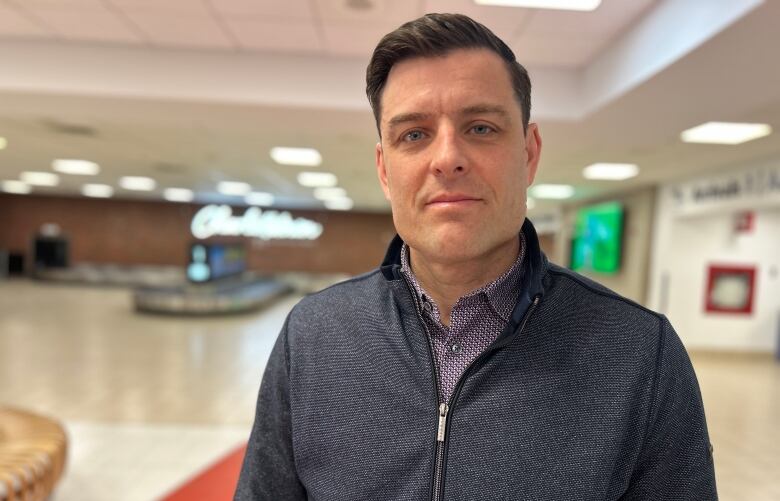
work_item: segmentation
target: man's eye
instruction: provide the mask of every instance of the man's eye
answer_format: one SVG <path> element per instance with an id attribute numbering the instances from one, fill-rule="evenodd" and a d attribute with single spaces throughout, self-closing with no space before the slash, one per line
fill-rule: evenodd
<path id="1" fill-rule="evenodd" d="M 404 135 L 403 140 L 409 142 L 413 142 L 418 141 L 424 138 L 425 136 L 423 132 L 418 130 L 414 130 L 409 132 Z"/>
<path id="2" fill-rule="evenodd" d="M 474 125 L 471 130 L 476 134 L 479 135 L 485 135 L 489 134 L 495 130 L 491 127 L 487 125 Z"/>

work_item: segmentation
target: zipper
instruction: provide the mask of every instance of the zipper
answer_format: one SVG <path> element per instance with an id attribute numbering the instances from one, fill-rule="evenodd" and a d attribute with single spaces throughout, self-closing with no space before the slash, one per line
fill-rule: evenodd
<path id="1" fill-rule="evenodd" d="M 479 356 L 467 366 L 457 383 L 449 400 L 449 404 L 441 401 L 439 386 L 438 372 L 433 353 L 432 340 L 424 320 L 421 315 L 421 306 L 418 298 L 413 288 L 404 275 L 401 275 L 413 299 L 418 319 L 426 336 L 431 365 L 433 369 L 434 387 L 436 392 L 438 421 L 437 438 L 435 452 L 434 474 L 433 485 L 432 501 L 441 501 L 443 494 L 444 471 L 447 441 L 446 431 L 449 418 L 451 414 L 450 410 L 458 396 L 463 382 L 472 368 L 493 350 L 488 349 Z M 524 316 L 518 331 L 518 335 L 522 332 L 531 314 L 539 302 L 540 295 L 536 295 Z"/>
<path id="2" fill-rule="evenodd" d="M 458 380 L 449 401 L 449 405 L 445 404 L 440 404 L 439 417 L 439 429 L 437 445 L 437 465 L 436 469 L 437 475 L 434 480 L 435 491 L 433 497 L 433 501 L 440 501 L 443 496 L 443 491 L 445 467 L 445 459 L 447 450 L 446 431 L 447 423 L 451 418 L 453 408 L 464 382 L 467 378 L 470 372 L 477 364 L 485 359 L 493 350 L 487 349 L 468 365 L 461 376 Z M 520 326 L 517 331 L 517 335 L 521 334 L 528 320 L 538 304 L 540 299 L 540 295 L 536 295 L 524 316 Z"/>

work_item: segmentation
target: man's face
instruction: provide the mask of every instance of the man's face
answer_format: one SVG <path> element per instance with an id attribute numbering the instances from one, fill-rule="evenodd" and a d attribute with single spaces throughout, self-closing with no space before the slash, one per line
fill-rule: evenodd
<path id="1" fill-rule="evenodd" d="M 502 59 L 493 52 L 482 49 L 455 50 L 444 56 L 409 59 L 396 64 L 390 72 L 381 99 L 381 139 L 376 148 L 376 161 L 379 178 L 385 195 L 391 204 L 396 229 L 411 248 L 427 257 L 444 262 L 454 262 L 484 257 L 507 245 L 513 245 L 526 214 L 526 189 L 534 180 L 542 143 L 536 125 L 531 123 L 524 134 L 521 110 L 512 88 L 509 74 Z"/>

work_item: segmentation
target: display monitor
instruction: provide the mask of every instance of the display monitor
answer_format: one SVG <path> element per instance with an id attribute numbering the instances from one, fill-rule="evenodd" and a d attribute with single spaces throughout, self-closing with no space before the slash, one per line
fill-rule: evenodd
<path id="1" fill-rule="evenodd" d="M 610 202 L 583 208 L 577 211 L 571 255 L 571 268 L 576 271 L 589 271 L 607 274 L 617 273 L 620 269 L 624 212 L 622 204 L 616 202 Z"/>

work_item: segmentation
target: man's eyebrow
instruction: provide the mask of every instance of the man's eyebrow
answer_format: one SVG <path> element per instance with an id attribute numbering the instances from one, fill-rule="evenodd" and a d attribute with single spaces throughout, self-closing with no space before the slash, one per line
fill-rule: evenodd
<path id="1" fill-rule="evenodd" d="M 392 128 L 398 125 L 405 123 L 411 122 L 420 121 L 430 118 L 431 115 L 427 113 L 415 112 L 409 113 L 403 113 L 395 116 L 388 120 L 387 124 L 388 128 Z"/>
<path id="2" fill-rule="evenodd" d="M 508 116 L 508 112 L 504 107 L 499 105 L 483 104 L 469 106 L 462 109 L 458 112 L 462 115 L 489 114 L 496 114 L 500 115 L 504 117 Z"/>

